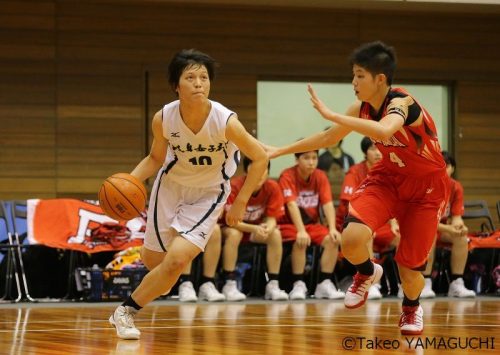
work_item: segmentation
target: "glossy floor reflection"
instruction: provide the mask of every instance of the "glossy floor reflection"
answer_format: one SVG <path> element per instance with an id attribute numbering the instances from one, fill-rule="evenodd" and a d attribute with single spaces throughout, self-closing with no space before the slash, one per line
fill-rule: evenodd
<path id="1" fill-rule="evenodd" d="M 142 331 L 141 341 L 127 341 L 118 339 L 113 328 L 108 325 L 107 318 L 117 304 L 42 304 L 0 305 L 0 353 L 11 354 L 166 354 L 310 354 L 359 353 L 396 354 L 402 353 L 427 354 L 440 354 L 448 350 L 461 353 L 475 353 L 479 351 L 500 354 L 500 298 L 481 297 L 476 299 L 462 300 L 443 298 L 432 300 L 423 300 L 425 327 L 424 334 L 419 337 L 402 337 L 397 327 L 400 311 L 400 301 L 395 299 L 367 302 L 366 306 L 356 310 L 345 309 L 342 301 L 266 302 L 259 300 L 250 300 L 244 303 L 205 303 L 183 304 L 173 301 L 156 302 L 139 313 L 135 323 Z"/>

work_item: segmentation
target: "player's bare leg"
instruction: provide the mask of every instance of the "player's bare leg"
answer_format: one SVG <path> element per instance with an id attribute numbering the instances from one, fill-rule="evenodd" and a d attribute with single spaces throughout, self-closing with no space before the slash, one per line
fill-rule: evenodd
<path id="1" fill-rule="evenodd" d="M 244 294 L 238 289 L 235 277 L 235 271 L 238 254 L 238 247 L 244 234 L 239 229 L 228 227 L 223 229 L 224 238 L 225 238 L 223 250 L 223 269 L 226 280 L 222 290 L 222 292 L 228 301 L 241 301 L 247 298 L 245 294 Z"/>
<path id="2" fill-rule="evenodd" d="M 293 287 L 290 292 L 289 296 L 291 300 L 303 300 L 306 298 L 308 290 L 306 285 L 303 280 L 303 276 L 305 268 L 306 260 L 306 255 L 307 245 L 299 245 L 296 240 L 292 247 L 291 256 L 292 272 L 294 279 Z"/>
<path id="3" fill-rule="evenodd" d="M 452 244 L 451 251 L 451 261 L 450 259 L 451 272 L 453 280 L 449 285 L 448 296 L 451 297 L 457 297 L 461 298 L 468 297 L 475 297 L 476 295 L 474 291 L 466 288 L 463 279 L 463 275 L 467 261 L 468 255 L 468 239 L 466 234 L 459 237 L 453 237 L 446 234 L 441 234 L 441 241 Z"/>
<path id="4" fill-rule="evenodd" d="M 432 280 L 431 276 L 432 272 L 432 268 L 434 263 L 435 253 L 435 241 L 434 243 L 428 257 L 426 268 L 423 272 L 424 280 L 424 287 L 421 292 L 420 294 L 420 298 L 432 298 L 436 297 L 436 295 L 432 288 Z M 403 297 L 402 293 L 400 297 Z"/>
<path id="5" fill-rule="evenodd" d="M 381 266 L 372 262 L 370 256 L 370 252 L 368 248 L 368 243 L 371 238 L 373 233 L 371 229 L 363 223 L 352 222 L 347 225 L 342 234 L 342 251 L 345 256 L 356 268 L 358 272 L 355 274 L 353 282 L 346 293 L 344 304 L 348 308 L 357 308 L 363 306 L 368 296 L 368 291 L 371 286 L 379 281 L 384 271 Z"/>
<path id="6" fill-rule="evenodd" d="M 326 236 L 321 243 L 323 250 L 320 260 L 320 277 L 314 293 L 316 299 L 340 299 L 345 297 L 345 293 L 337 289 L 332 280 L 334 269 L 337 261 L 339 250 L 339 243 L 328 236 Z"/>
<path id="7" fill-rule="evenodd" d="M 222 293 L 218 291 L 215 285 L 215 275 L 221 253 L 221 229 L 217 224 L 206 246 L 203 256 L 203 270 L 202 279 L 198 294 L 199 298 L 210 302 L 220 302 L 225 300 L 226 298 Z"/>
<path id="8" fill-rule="evenodd" d="M 274 228 L 268 237 L 254 236 L 251 240 L 256 243 L 267 244 L 266 261 L 269 280 L 265 288 L 265 299 L 277 301 L 280 300 L 288 300 L 288 295 L 284 290 L 280 289 L 278 277 L 279 275 L 283 251 L 281 234 L 278 228 Z"/>
<path id="9" fill-rule="evenodd" d="M 420 271 L 414 270 L 401 265 L 398 265 L 403 291 L 404 291 L 403 308 L 399 324 L 402 335 L 418 335 L 422 333 L 423 329 L 423 310 L 419 303 L 419 297 L 425 283 L 423 275 Z"/>
<path id="10" fill-rule="evenodd" d="M 118 336 L 123 339 L 139 339 L 140 335 L 140 331 L 135 327 L 134 321 L 134 317 L 141 308 L 161 295 L 169 291 L 176 282 L 181 273 L 188 263 L 200 252 L 199 248 L 190 242 L 176 234 L 170 241 L 167 246 L 168 253 L 159 253 L 144 248 L 141 253 L 144 258 L 146 266 L 153 268 L 144 278 L 141 283 L 128 299 L 114 311 L 109 320 L 112 325 L 116 328 Z"/>
<path id="11" fill-rule="evenodd" d="M 168 251 L 161 263 L 154 268 L 146 275 L 141 283 L 131 295 L 135 302 L 142 307 L 149 303 L 158 297 L 171 289 L 188 263 L 192 261 L 201 251 L 198 247 L 180 236 L 176 235 L 167 247 Z"/>

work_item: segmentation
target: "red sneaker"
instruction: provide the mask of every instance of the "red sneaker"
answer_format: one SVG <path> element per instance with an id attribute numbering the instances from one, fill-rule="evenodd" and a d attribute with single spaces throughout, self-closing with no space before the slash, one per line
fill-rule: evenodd
<path id="1" fill-rule="evenodd" d="M 403 311 L 400 318 L 399 324 L 400 330 L 402 335 L 418 335 L 422 334 L 423 330 L 423 310 L 420 305 L 415 307 L 405 306 L 402 307 Z"/>
<path id="2" fill-rule="evenodd" d="M 346 308 L 357 308 L 363 306 L 368 296 L 368 291 L 373 284 L 377 283 L 380 279 L 383 273 L 383 269 L 379 264 L 374 264 L 374 273 L 369 276 L 360 274 L 359 272 L 355 274 L 353 282 L 347 291 L 345 296 L 344 303 Z"/>

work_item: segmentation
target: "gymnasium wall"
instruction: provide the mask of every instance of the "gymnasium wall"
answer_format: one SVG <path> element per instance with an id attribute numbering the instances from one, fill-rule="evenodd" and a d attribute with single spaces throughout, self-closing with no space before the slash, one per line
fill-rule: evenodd
<path id="1" fill-rule="evenodd" d="M 500 112 L 500 14 L 439 13 L 395 11 L 192 5 L 183 5 L 153 1 L 0 1 L 0 199 L 50 198 L 59 197 L 94 198 L 102 179 L 115 172 L 130 171 L 145 154 L 151 117 L 166 102 L 174 98 L 165 80 L 165 65 L 176 50 L 193 47 L 208 52 L 221 64 L 218 77 L 213 85 L 211 97 L 235 110 L 249 131 L 255 130 L 257 117 L 256 92 L 258 80 L 350 81 L 350 71 L 346 58 L 354 47 L 362 42 L 380 39 L 396 47 L 399 59 L 398 81 L 419 83 L 443 83 L 451 85 L 455 95 L 451 138 L 458 164 L 458 178 L 463 182 L 467 199 L 487 199 L 491 208 L 500 197 L 500 129 L 497 124 Z"/>

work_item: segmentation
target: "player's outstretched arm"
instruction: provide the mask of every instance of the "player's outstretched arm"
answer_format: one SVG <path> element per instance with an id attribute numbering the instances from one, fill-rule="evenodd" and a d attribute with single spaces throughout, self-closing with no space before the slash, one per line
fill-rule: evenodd
<path id="1" fill-rule="evenodd" d="M 292 153 L 314 151 L 334 145 L 352 131 L 349 127 L 345 127 L 334 123 L 329 129 L 314 134 L 308 137 L 282 147 L 276 147 L 265 145 L 263 145 L 270 158 L 274 158 L 283 155 Z M 348 107 L 347 114 L 350 115 L 355 115 L 359 114 L 359 104 L 357 103 Z"/>
<path id="2" fill-rule="evenodd" d="M 146 156 L 134 169 L 130 174 L 143 181 L 155 174 L 164 163 L 167 151 L 168 141 L 163 135 L 162 118 L 162 112 L 158 111 L 154 116 L 152 124 L 153 139 L 149 155 Z"/>
<path id="3" fill-rule="evenodd" d="M 226 214 L 226 222 L 232 227 L 242 221 L 247 202 L 256 188 L 259 182 L 267 168 L 268 162 L 268 158 L 266 153 L 259 141 L 249 134 L 238 119 L 236 115 L 232 115 L 229 120 L 226 129 L 226 138 L 236 144 L 243 154 L 253 162 L 249 167 L 245 181 L 234 201 L 230 209 Z"/>
<path id="4" fill-rule="evenodd" d="M 342 115 L 331 110 L 320 100 L 311 84 L 307 86 L 313 106 L 324 118 L 333 122 L 341 126 L 378 140 L 387 140 L 397 131 L 402 127 L 408 114 L 408 106 L 412 104 L 413 100 L 408 96 L 404 98 L 396 98 L 392 99 L 388 107 L 388 114 L 379 121 L 365 120 L 358 117 L 354 117 L 348 113 L 347 115 Z"/>

